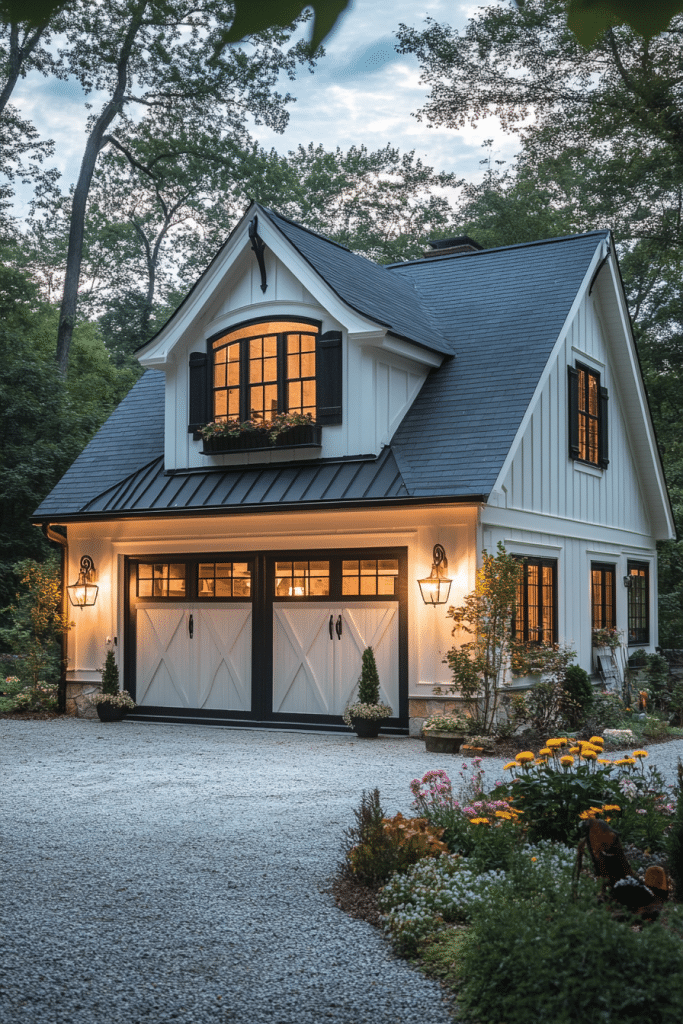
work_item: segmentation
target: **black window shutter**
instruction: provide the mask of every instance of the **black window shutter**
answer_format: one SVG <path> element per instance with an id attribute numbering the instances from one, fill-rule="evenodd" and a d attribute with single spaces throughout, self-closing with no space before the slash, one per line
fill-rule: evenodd
<path id="1" fill-rule="evenodd" d="M 575 367 L 568 366 L 568 422 L 569 444 L 569 456 L 574 459 L 578 459 L 580 455 L 579 446 L 579 376 L 578 371 Z"/>
<path id="2" fill-rule="evenodd" d="M 342 336 L 340 331 L 329 331 L 318 337 L 317 348 L 317 411 L 316 422 L 321 425 L 333 425 L 342 423 Z"/>
<path id="3" fill-rule="evenodd" d="M 607 388 L 600 386 L 599 409 L 599 425 L 598 442 L 599 450 L 598 454 L 599 458 L 599 465 L 605 469 L 609 464 L 608 437 L 608 405 L 609 397 Z"/>
<path id="4" fill-rule="evenodd" d="M 189 367 L 189 423 L 188 428 L 189 432 L 194 432 L 207 423 L 210 417 L 208 411 L 209 402 L 207 370 L 207 353 L 194 353 L 190 354 Z"/>

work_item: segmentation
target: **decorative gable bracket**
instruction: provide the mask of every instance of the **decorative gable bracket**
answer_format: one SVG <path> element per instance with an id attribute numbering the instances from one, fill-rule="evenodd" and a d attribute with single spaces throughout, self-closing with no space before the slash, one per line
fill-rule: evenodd
<path id="1" fill-rule="evenodd" d="M 258 225 L 258 217 L 255 215 L 250 222 L 248 232 L 251 242 L 251 246 L 256 256 L 261 275 L 261 289 L 264 294 L 267 289 L 266 269 L 264 260 L 265 244 L 257 233 Z"/>

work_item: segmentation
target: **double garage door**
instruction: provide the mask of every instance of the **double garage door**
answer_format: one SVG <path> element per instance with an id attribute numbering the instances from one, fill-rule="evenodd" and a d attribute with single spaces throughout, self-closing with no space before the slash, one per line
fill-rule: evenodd
<path id="1" fill-rule="evenodd" d="M 238 719 L 338 722 L 348 701 L 355 698 L 363 650 L 373 647 L 380 680 L 380 699 L 393 707 L 395 724 L 401 724 L 407 712 L 405 581 L 405 551 L 384 551 L 324 553 L 300 557 L 289 552 L 279 556 L 251 555 L 208 557 L 129 562 L 129 651 L 134 652 L 134 664 L 129 662 L 129 685 L 139 706 L 150 711 L 165 709 Z"/>

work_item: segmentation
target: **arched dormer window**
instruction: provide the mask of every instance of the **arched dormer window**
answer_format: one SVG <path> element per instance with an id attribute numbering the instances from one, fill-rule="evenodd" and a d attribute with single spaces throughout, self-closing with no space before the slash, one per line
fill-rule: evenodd
<path id="1" fill-rule="evenodd" d="M 314 421 L 321 425 L 341 423 L 341 388 L 342 384 L 341 333 L 334 330 L 321 335 L 319 322 L 297 319 L 263 319 L 236 326 L 209 339 L 207 355 L 193 352 L 190 358 L 190 430 L 194 431 L 210 420 L 269 420 L 278 413 L 310 413 Z"/>

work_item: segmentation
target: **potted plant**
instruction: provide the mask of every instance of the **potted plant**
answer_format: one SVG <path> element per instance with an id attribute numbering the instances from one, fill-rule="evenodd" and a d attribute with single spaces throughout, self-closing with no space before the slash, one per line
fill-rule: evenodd
<path id="1" fill-rule="evenodd" d="M 427 719 L 423 725 L 423 734 L 428 752 L 457 754 L 463 742 L 468 736 L 472 727 L 472 721 L 467 716 L 459 714 L 438 714 Z"/>
<path id="2" fill-rule="evenodd" d="M 348 703 L 345 709 L 343 717 L 344 722 L 356 732 L 357 736 L 364 738 L 376 738 L 378 734 L 384 719 L 392 716 L 394 710 L 388 705 L 379 702 L 379 677 L 372 648 L 368 646 L 363 653 L 361 673 L 358 682 L 358 699 L 353 703 Z"/>
<path id="3" fill-rule="evenodd" d="M 97 714 L 100 721 L 121 721 L 130 709 L 131 711 L 136 705 L 126 690 L 119 690 L 119 675 L 112 647 L 108 647 L 104 667 L 100 670 L 102 674 L 102 692 L 93 696 L 92 701 L 96 708 Z"/>
<path id="4" fill-rule="evenodd" d="M 246 420 L 230 419 L 213 421 L 200 429 L 199 434 L 203 440 L 203 454 L 212 454 L 248 450 L 266 450 L 276 447 L 308 447 L 321 445 L 321 427 L 315 423 L 310 413 L 279 413 L 270 420 Z"/>

